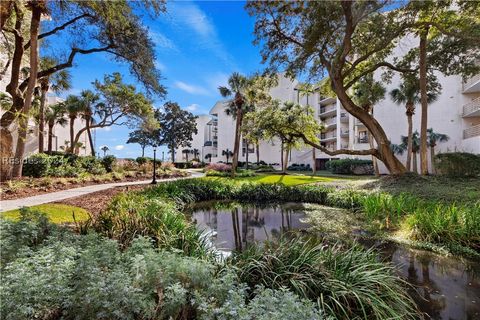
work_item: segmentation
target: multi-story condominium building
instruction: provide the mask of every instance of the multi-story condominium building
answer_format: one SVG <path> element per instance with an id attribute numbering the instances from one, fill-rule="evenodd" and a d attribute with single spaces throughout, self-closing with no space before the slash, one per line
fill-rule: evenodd
<path id="1" fill-rule="evenodd" d="M 443 89 L 437 100 L 429 105 L 428 127 L 435 131 L 449 135 L 449 141 L 441 143 L 436 147 L 436 152 L 460 151 L 480 153 L 480 75 L 476 75 L 465 82 L 458 76 L 438 76 Z M 370 136 L 366 127 L 358 120 L 344 110 L 339 100 L 331 97 L 326 98 L 320 97 L 319 93 L 314 93 L 308 97 L 310 105 L 314 107 L 315 115 L 319 122 L 323 123 L 325 128 L 319 135 L 321 145 L 333 150 L 344 149 L 360 150 L 370 148 Z M 225 101 L 219 101 L 212 108 L 209 115 L 201 115 L 197 121 L 198 133 L 193 140 L 191 149 L 199 149 L 200 160 L 208 162 L 210 158 L 205 156 L 212 154 L 211 162 L 226 162 L 227 158 L 222 151 L 233 150 L 235 123 L 233 118 L 225 113 Z M 388 92 L 400 85 L 400 77 L 394 77 L 391 83 L 386 86 L 387 92 L 385 99 L 374 106 L 374 116 L 379 121 L 392 143 L 400 143 L 401 136 L 407 134 L 407 122 L 404 106 L 396 105 L 390 98 Z M 291 81 L 280 75 L 278 86 L 270 90 L 272 97 L 284 101 L 292 101 L 306 104 L 306 97 L 299 96 L 296 88 L 298 81 Z M 268 163 L 278 165 L 281 161 L 281 145 L 278 140 L 262 141 L 259 146 L 259 159 Z M 312 147 L 306 146 L 298 150 L 292 150 L 289 159 L 290 163 L 313 165 Z M 326 162 L 333 158 L 357 157 L 344 155 L 332 157 L 316 149 L 315 154 L 315 165 L 317 169 L 324 169 Z M 255 163 L 257 151 L 252 143 L 247 146 L 243 139 L 239 160 L 244 162 L 248 151 L 250 161 Z M 414 130 L 420 131 L 420 106 L 417 106 L 418 111 L 413 118 Z M 185 161 L 185 157 L 181 150 L 176 151 L 176 161 Z M 387 173 L 386 168 L 380 163 L 380 172 Z M 398 156 L 404 162 L 407 155 Z M 359 158 L 369 158 L 367 155 Z"/>

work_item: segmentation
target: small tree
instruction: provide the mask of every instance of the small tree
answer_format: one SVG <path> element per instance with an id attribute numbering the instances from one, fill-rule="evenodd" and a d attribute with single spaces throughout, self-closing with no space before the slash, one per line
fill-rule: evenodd
<path id="1" fill-rule="evenodd" d="M 163 105 L 163 110 L 155 110 L 155 118 L 158 122 L 161 129 L 154 130 L 154 139 L 158 142 L 157 145 L 166 145 L 170 151 L 172 160 L 174 163 L 175 149 L 182 147 L 190 147 L 192 139 L 194 134 L 198 134 L 196 122 L 197 116 L 194 116 L 191 112 L 181 109 L 177 103 L 173 102 L 168 102 Z"/>
<path id="2" fill-rule="evenodd" d="M 105 145 L 100 148 L 103 152 L 105 154 L 103 155 L 105 158 L 107 151 L 109 151 L 109 147 Z"/>
<path id="3" fill-rule="evenodd" d="M 63 128 L 68 122 L 67 118 L 65 117 L 66 111 L 64 103 L 58 103 L 48 107 L 45 111 L 45 121 L 47 122 L 48 130 L 48 135 L 47 150 L 50 154 L 52 151 L 52 146 L 54 134 L 53 133 L 53 129 L 56 124 L 61 125 Z"/>
<path id="4" fill-rule="evenodd" d="M 207 159 L 209 163 L 211 163 L 212 157 L 212 155 L 213 154 L 209 153 L 205 155 L 205 159 Z"/>
<path id="5" fill-rule="evenodd" d="M 136 130 L 129 133 L 129 138 L 126 143 L 128 144 L 135 143 L 139 144 L 141 146 L 142 152 L 142 157 L 144 157 L 144 151 L 146 147 L 152 145 L 153 143 L 154 138 L 152 132 L 142 129 L 138 129 L 140 130 Z"/>
<path id="6" fill-rule="evenodd" d="M 439 142 L 445 142 L 449 140 L 449 136 L 445 134 L 433 132 L 433 128 L 429 128 L 427 131 L 428 147 L 429 145 L 430 151 L 432 173 L 434 174 L 436 173 L 435 162 L 434 163 L 435 157 L 435 148 Z"/>
<path id="7" fill-rule="evenodd" d="M 222 151 L 222 156 L 225 156 L 226 158 L 226 162 L 228 165 L 229 161 L 229 160 L 234 154 L 231 150 L 227 149 Z"/>
<path id="8" fill-rule="evenodd" d="M 188 149 L 183 149 L 182 152 L 183 153 L 187 163 L 188 161 L 189 163 L 189 154 L 192 154 L 193 153 L 192 150 Z"/>

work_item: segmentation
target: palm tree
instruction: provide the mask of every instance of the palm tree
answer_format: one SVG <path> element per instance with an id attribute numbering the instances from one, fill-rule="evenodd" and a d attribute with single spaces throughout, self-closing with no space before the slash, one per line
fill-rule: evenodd
<path id="1" fill-rule="evenodd" d="M 405 105 L 405 111 L 407 118 L 408 125 L 407 136 L 408 140 L 407 147 L 407 157 L 406 164 L 407 170 L 411 171 L 413 140 L 413 123 L 412 119 L 415 112 L 415 105 L 420 102 L 420 88 L 418 79 L 414 76 L 406 76 L 398 88 L 394 89 L 390 92 L 390 96 L 393 102 L 399 105 Z M 437 98 L 439 94 L 439 84 L 434 79 L 430 79 L 429 84 L 429 92 L 427 96 L 428 103 L 434 102 Z"/>
<path id="2" fill-rule="evenodd" d="M 186 162 L 189 162 L 189 158 L 188 155 L 192 153 L 192 150 L 188 149 L 183 149 L 182 152 L 185 156 Z"/>
<path id="3" fill-rule="evenodd" d="M 194 148 L 192 151 L 192 153 L 194 157 L 194 159 L 199 159 L 199 149 Z"/>
<path id="4" fill-rule="evenodd" d="M 65 116 L 66 111 L 64 103 L 58 103 L 49 107 L 45 111 L 45 120 L 47 124 L 48 128 L 48 140 L 47 149 L 48 153 L 52 153 L 52 142 L 54 134 L 53 133 L 53 129 L 56 124 L 62 125 L 62 127 L 66 125 L 68 121 Z"/>
<path id="5" fill-rule="evenodd" d="M 49 76 L 43 77 L 37 80 L 40 86 L 40 103 L 38 119 L 39 121 L 39 134 L 38 147 L 40 153 L 44 152 L 44 127 L 47 120 L 45 118 L 46 106 L 46 102 L 47 92 L 50 90 L 56 93 L 67 90 L 71 89 L 71 77 L 70 73 L 68 69 L 64 69 L 54 73 Z M 52 58 L 48 57 L 43 57 L 40 61 L 40 66 L 42 70 L 48 69 L 58 64 L 58 61 Z"/>
<path id="6" fill-rule="evenodd" d="M 105 145 L 100 148 L 104 153 L 104 157 L 105 157 L 108 150 L 109 150 L 108 146 Z"/>
<path id="7" fill-rule="evenodd" d="M 233 156 L 234 154 L 233 152 L 228 149 L 222 151 L 222 156 L 225 156 L 226 158 L 226 163 L 228 164 L 229 162 L 229 158 Z"/>
<path id="8" fill-rule="evenodd" d="M 205 156 L 206 157 L 204 158 L 209 160 L 209 163 L 211 163 L 212 155 L 213 154 L 209 153 Z"/>
<path id="9" fill-rule="evenodd" d="M 73 153 L 74 151 L 75 139 L 75 134 L 74 129 L 75 121 L 81 114 L 83 110 L 83 105 L 79 97 L 73 95 L 69 95 L 66 100 L 65 102 L 65 106 L 68 116 L 69 120 L 70 142 L 70 147 L 67 152 Z"/>
<path id="10" fill-rule="evenodd" d="M 98 95 L 89 90 L 83 90 L 80 95 L 79 100 L 79 111 L 86 124 L 86 129 L 89 141 L 92 156 L 95 156 L 95 148 L 93 142 L 90 126 L 94 121 L 93 114 L 94 116 L 93 106 L 99 99 Z M 75 140 L 76 142 L 80 138 L 80 134 L 77 133 Z"/>
<path id="11" fill-rule="evenodd" d="M 433 128 L 429 128 L 431 129 L 427 129 L 427 138 L 428 146 L 430 147 L 431 165 L 432 169 L 432 173 L 435 174 L 436 172 L 434 160 L 435 156 L 435 148 L 439 141 L 440 142 L 445 142 L 449 140 L 450 139 L 448 135 L 440 133 L 433 132 Z"/>
<path id="12" fill-rule="evenodd" d="M 411 153 L 413 161 L 413 172 L 418 173 L 417 158 L 417 153 L 419 152 L 420 148 L 420 140 L 418 131 L 413 132 L 411 137 L 412 145 L 412 153 Z M 399 145 L 393 144 L 392 143 L 391 148 L 393 152 L 401 155 L 402 154 L 406 151 L 408 152 L 408 145 L 409 137 L 405 136 L 401 136 L 401 142 Z"/>
<path id="13" fill-rule="evenodd" d="M 246 96 L 251 82 L 250 79 L 235 72 L 228 78 L 228 87 L 221 86 L 218 88 L 222 97 L 230 98 L 226 105 L 226 110 L 227 115 L 231 115 L 236 122 L 235 129 L 235 137 L 233 154 L 232 173 L 233 178 L 235 175 L 238 164 L 238 158 L 239 154 L 241 130 L 243 117 L 248 108 L 250 107 Z"/>

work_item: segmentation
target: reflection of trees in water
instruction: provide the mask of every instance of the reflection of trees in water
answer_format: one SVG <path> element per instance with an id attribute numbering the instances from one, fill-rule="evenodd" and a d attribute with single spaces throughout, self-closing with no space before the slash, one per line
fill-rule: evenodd
<path id="1" fill-rule="evenodd" d="M 233 209 L 231 213 L 232 219 L 232 227 L 234 235 L 235 249 L 239 251 L 243 250 L 242 249 L 242 244 L 240 232 L 240 228 L 238 218 L 238 207 L 237 207 Z"/>

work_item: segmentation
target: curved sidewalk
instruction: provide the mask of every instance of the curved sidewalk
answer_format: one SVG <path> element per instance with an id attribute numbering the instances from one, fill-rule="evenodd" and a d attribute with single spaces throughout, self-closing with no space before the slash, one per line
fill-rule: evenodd
<path id="1" fill-rule="evenodd" d="M 56 192 L 38 195 L 30 197 L 11 200 L 4 200 L 0 201 L 0 212 L 8 211 L 18 209 L 22 207 L 28 207 L 66 199 L 86 195 L 95 192 L 101 191 L 112 188 L 124 186 L 144 184 L 149 184 L 152 180 L 142 181 L 124 182 L 104 184 L 92 185 L 84 187 L 69 189 Z M 177 178 L 157 180 L 158 183 L 182 179 L 197 178 L 204 176 L 193 171 L 191 176 L 184 178 Z"/>

